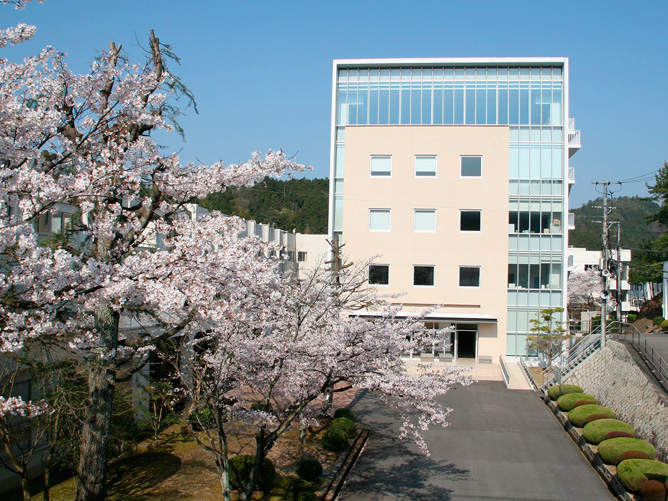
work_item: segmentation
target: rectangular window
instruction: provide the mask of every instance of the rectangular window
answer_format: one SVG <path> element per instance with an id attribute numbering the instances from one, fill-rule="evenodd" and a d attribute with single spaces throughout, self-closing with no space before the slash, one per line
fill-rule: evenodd
<path id="1" fill-rule="evenodd" d="M 459 287 L 480 287 L 480 267 L 465 267 L 463 266 L 459 268 Z"/>
<path id="2" fill-rule="evenodd" d="M 372 155 L 370 162 L 370 175 L 373 177 L 390 177 L 392 173 L 392 157 L 389 155 Z"/>
<path id="3" fill-rule="evenodd" d="M 437 170 L 437 156 L 415 156 L 415 177 L 435 177 Z"/>
<path id="4" fill-rule="evenodd" d="M 389 285 L 389 265 L 369 265 L 369 276 L 368 281 L 370 285 Z"/>
<path id="5" fill-rule="evenodd" d="M 369 209 L 369 231 L 389 232 L 391 225 L 391 213 L 390 209 Z"/>
<path id="6" fill-rule="evenodd" d="M 414 232 L 436 232 L 436 211 L 432 209 L 414 209 Z"/>
<path id="7" fill-rule="evenodd" d="M 461 156 L 461 177 L 481 177 L 482 173 L 482 156 Z"/>
<path id="8" fill-rule="evenodd" d="M 298 254 L 298 261 L 301 262 L 305 262 L 307 259 L 307 252 L 303 251 L 299 251 Z"/>
<path id="9" fill-rule="evenodd" d="M 434 266 L 414 266 L 414 286 L 434 286 Z"/>
<path id="10" fill-rule="evenodd" d="M 465 232 L 481 232 L 481 210 L 460 210 L 460 231 Z"/>

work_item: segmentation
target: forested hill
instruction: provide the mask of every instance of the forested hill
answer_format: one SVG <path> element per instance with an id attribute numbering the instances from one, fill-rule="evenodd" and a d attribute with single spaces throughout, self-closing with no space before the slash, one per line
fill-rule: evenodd
<path id="1" fill-rule="evenodd" d="M 312 234 L 327 233 L 328 217 L 328 201 L 329 179 L 301 179 L 279 180 L 267 177 L 264 181 L 250 188 L 231 188 L 222 193 L 211 194 L 199 203 L 205 208 L 267 224 L 274 223 L 277 228 L 288 231 L 295 229 L 300 233 Z"/>
<path id="2" fill-rule="evenodd" d="M 648 226 L 646 222 L 646 217 L 658 213 L 658 204 L 645 198 L 635 197 L 620 197 L 613 199 L 610 205 L 614 207 L 609 217 L 609 221 L 621 221 L 621 239 L 622 247 L 626 248 L 637 249 L 641 247 L 643 243 L 653 240 L 664 232 L 658 224 L 654 223 Z M 571 210 L 575 213 L 575 230 L 570 232 L 569 239 L 569 245 L 576 247 L 583 247 L 593 250 L 599 250 L 601 245 L 602 198 L 587 202 L 579 208 Z M 613 226 L 610 232 L 612 245 L 616 244 L 616 230 Z"/>

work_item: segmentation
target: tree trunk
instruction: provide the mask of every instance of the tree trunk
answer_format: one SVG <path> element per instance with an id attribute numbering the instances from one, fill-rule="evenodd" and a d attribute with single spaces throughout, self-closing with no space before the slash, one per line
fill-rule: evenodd
<path id="1" fill-rule="evenodd" d="M 29 489 L 27 474 L 27 471 L 21 474 L 21 485 L 23 496 L 23 500 L 26 501 L 31 501 L 31 497 Z"/>
<path id="2" fill-rule="evenodd" d="M 112 407 L 114 395 L 116 372 L 116 352 L 118 341 L 119 314 L 107 304 L 98 308 L 95 315 L 96 329 L 100 337 L 100 353 L 90 362 L 88 384 L 89 397 L 85 411 L 80 443 L 80 460 L 78 470 L 79 477 L 76 496 L 76 501 L 96 501 L 106 499 L 106 489 L 107 463 L 111 426 Z"/>
<path id="3" fill-rule="evenodd" d="M 44 486 L 43 497 L 43 501 L 49 501 L 50 497 L 50 466 L 46 466 L 44 472 L 43 478 Z"/>

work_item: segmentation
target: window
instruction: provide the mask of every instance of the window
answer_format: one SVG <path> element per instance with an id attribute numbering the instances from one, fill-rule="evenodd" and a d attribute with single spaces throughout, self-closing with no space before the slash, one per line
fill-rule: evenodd
<path id="1" fill-rule="evenodd" d="M 369 231 L 376 231 L 389 232 L 391 224 L 391 213 L 390 209 L 369 209 Z"/>
<path id="2" fill-rule="evenodd" d="M 481 210 L 461 210 L 460 213 L 460 231 L 465 232 L 481 232 Z"/>
<path id="3" fill-rule="evenodd" d="M 415 177 L 435 177 L 437 170 L 437 156 L 415 156 Z"/>
<path id="4" fill-rule="evenodd" d="M 392 173 L 392 157 L 389 155 L 372 155 L 370 163 L 370 173 L 372 177 L 390 177 Z"/>
<path id="5" fill-rule="evenodd" d="M 369 265 L 369 277 L 368 282 L 372 285 L 389 285 L 389 265 Z"/>
<path id="6" fill-rule="evenodd" d="M 307 259 L 307 252 L 305 251 L 299 251 L 298 254 L 298 261 L 301 262 L 305 262 Z"/>
<path id="7" fill-rule="evenodd" d="M 463 267 L 463 266 L 459 268 L 459 287 L 480 287 L 480 267 Z"/>
<path id="8" fill-rule="evenodd" d="M 414 209 L 414 232 L 436 232 L 436 211 L 432 209 Z"/>
<path id="9" fill-rule="evenodd" d="M 482 156 L 461 156 L 461 177 L 481 177 L 482 173 Z"/>
<path id="10" fill-rule="evenodd" d="M 414 286 L 434 286 L 434 266 L 414 266 Z"/>

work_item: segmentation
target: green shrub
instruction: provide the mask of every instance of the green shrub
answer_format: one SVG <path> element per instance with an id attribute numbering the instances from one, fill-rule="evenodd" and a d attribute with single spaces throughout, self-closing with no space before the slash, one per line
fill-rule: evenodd
<path id="1" fill-rule="evenodd" d="M 619 463 L 617 470 L 617 474 L 620 481 L 627 489 L 633 492 L 637 492 L 642 484 L 648 480 L 656 480 L 665 483 L 668 478 L 668 464 L 653 460 L 641 459 L 628 459 Z"/>
<path id="2" fill-rule="evenodd" d="M 344 434 L 347 439 L 353 439 L 356 435 L 356 428 L 355 423 L 348 419 L 344 417 L 340 417 L 333 420 L 329 426 L 329 429 L 338 429 Z"/>
<path id="3" fill-rule="evenodd" d="M 553 400 L 557 400 L 561 396 L 566 394 L 577 393 L 583 393 L 582 387 L 575 385 L 565 384 L 560 385 L 555 385 L 548 388 L 547 392 L 549 397 Z"/>
<path id="4" fill-rule="evenodd" d="M 668 486 L 656 480 L 647 480 L 641 484 L 638 490 L 638 494 L 640 495 L 640 499 L 644 501 L 666 501 Z"/>
<path id="5" fill-rule="evenodd" d="M 611 431 L 605 435 L 604 440 L 606 440 L 614 438 L 635 438 L 635 435 L 629 432 L 621 431 Z"/>
<path id="6" fill-rule="evenodd" d="M 586 425 L 583 430 L 583 435 L 587 441 L 594 444 L 598 444 L 607 438 L 610 438 L 608 434 L 612 432 L 624 432 L 632 435 L 634 437 L 635 431 L 631 426 L 624 422 L 616 419 L 600 419 L 587 424 Z"/>
<path id="7" fill-rule="evenodd" d="M 568 414 L 569 421 L 576 427 L 584 427 L 586 419 L 591 415 L 596 414 L 606 415 L 607 418 L 614 419 L 617 417 L 614 411 L 606 407 L 598 405 L 588 404 L 590 405 L 582 405 L 575 408 Z"/>
<path id="8" fill-rule="evenodd" d="M 311 482 L 320 478 L 322 474 L 323 470 L 322 466 L 318 460 L 313 458 L 303 458 L 297 463 L 296 470 L 297 475 L 302 479 Z"/>
<path id="9" fill-rule="evenodd" d="M 350 409 L 344 408 L 340 408 L 335 411 L 334 416 L 335 420 L 337 418 L 343 417 L 355 422 L 354 414 Z"/>
<path id="10" fill-rule="evenodd" d="M 632 313 L 629 313 L 627 316 L 627 321 L 630 323 L 634 323 L 637 319 L 637 315 Z"/>
<path id="11" fill-rule="evenodd" d="M 255 460 L 255 455 L 241 455 L 233 457 L 230 461 L 230 484 L 234 489 L 241 490 L 245 488 L 246 484 L 250 478 Z M 276 476 L 276 470 L 271 460 L 264 458 L 261 465 L 258 473 L 256 485 L 258 489 L 264 492 L 271 488 Z"/>
<path id="12" fill-rule="evenodd" d="M 639 452 L 647 455 L 646 459 L 655 459 L 656 453 L 654 446 L 643 440 L 632 438 L 621 437 L 604 440 L 598 445 L 598 452 L 605 463 L 615 465 L 624 459 L 631 459 L 623 456 L 626 452 Z"/>
<path id="13" fill-rule="evenodd" d="M 303 479 L 296 479 L 291 482 L 287 489 L 286 488 L 284 499 L 288 501 L 315 501 L 317 497 L 314 492 L 314 488 L 311 483 Z"/>
<path id="14" fill-rule="evenodd" d="M 661 326 L 665 319 L 661 316 L 656 316 L 658 317 L 654 317 L 653 322 L 654 325 L 657 326 Z"/>
<path id="15" fill-rule="evenodd" d="M 624 452 L 620 456 L 620 462 L 627 459 L 654 459 L 656 458 L 644 452 L 636 450 L 629 450 Z M 631 438 L 633 437 L 628 437 Z"/>
<path id="16" fill-rule="evenodd" d="M 661 324 L 661 329 L 664 331 L 668 331 L 668 320 L 664 320 Z"/>
<path id="17" fill-rule="evenodd" d="M 343 431 L 339 429 L 328 429 L 325 433 L 323 437 L 322 442 L 324 448 L 330 451 L 336 452 L 340 452 L 344 450 L 349 446 L 348 441 Z"/>
<path id="18" fill-rule="evenodd" d="M 204 409 L 199 409 L 193 412 L 189 415 L 189 421 L 193 429 L 197 431 L 201 431 L 205 429 L 210 429 L 215 427 L 216 425 L 214 410 L 209 408 L 202 408 Z"/>
<path id="19" fill-rule="evenodd" d="M 584 421 L 584 425 L 585 425 L 591 422 L 601 419 L 608 419 L 610 418 L 609 414 L 591 414 L 586 417 Z"/>
<path id="20" fill-rule="evenodd" d="M 581 405 L 592 404 L 597 404 L 598 402 L 596 398 L 590 395 L 583 393 L 571 393 L 564 395 L 560 396 L 557 400 L 557 404 L 562 411 L 568 412 L 572 410 L 576 407 Z"/>

